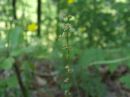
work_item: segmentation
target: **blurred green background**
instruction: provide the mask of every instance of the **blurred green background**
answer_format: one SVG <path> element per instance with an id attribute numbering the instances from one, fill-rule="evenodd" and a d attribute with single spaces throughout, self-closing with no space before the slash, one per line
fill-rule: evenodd
<path id="1" fill-rule="evenodd" d="M 15 58 L 21 60 L 25 60 L 21 64 L 34 64 L 34 60 L 46 59 L 52 61 L 56 64 L 56 68 L 64 67 L 65 64 L 70 64 L 75 66 L 84 67 L 88 66 L 92 64 L 95 65 L 108 64 L 108 65 L 112 71 L 120 64 L 126 64 L 130 67 L 130 26 L 129 28 L 130 22 L 130 0 L 0 0 L 0 64 L 0 69 L 9 70 L 12 68 L 14 61 L 15 63 Z M 30 72 L 29 69 L 34 67 L 29 65 L 30 67 L 23 66 L 24 70 Z M 125 80 L 129 80 L 129 77 L 127 77 L 122 80 L 126 82 L 128 87 L 130 83 Z M 3 84 L 3 81 L 0 82 Z"/>

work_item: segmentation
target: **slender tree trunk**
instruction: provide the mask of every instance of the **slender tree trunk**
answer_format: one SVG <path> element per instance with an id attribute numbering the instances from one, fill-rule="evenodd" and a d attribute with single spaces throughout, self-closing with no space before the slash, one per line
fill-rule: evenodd
<path id="1" fill-rule="evenodd" d="M 37 25 L 38 23 L 37 36 L 40 37 L 41 35 L 41 6 L 42 8 L 41 3 L 42 3 L 41 0 L 37 0 Z"/>
<path id="2" fill-rule="evenodd" d="M 14 0 L 12 1 L 13 13 L 13 19 L 16 20 L 17 19 L 16 12 L 16 0 Z"/>

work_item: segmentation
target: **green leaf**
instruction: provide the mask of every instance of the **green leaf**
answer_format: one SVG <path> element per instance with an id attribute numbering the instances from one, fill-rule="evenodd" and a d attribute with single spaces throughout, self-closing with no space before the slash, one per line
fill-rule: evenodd
<path id="1" fill-rule="evenodd" d="M 130 89 L 130 75 L 125 75 L 127 76 L 123 76 L 120 80 L 123 84 L 124 82 L 124 85 Z"/>
<path id="2" fill-rule="evenodd" d="M 8 87 L 9 88 L 13 88 L 17 87 L 18 83 L 17 79 L 15 75 L 14 75 L 12 76 L 11 76 L 6 79 L 6 83 Z"/>
<path id="3" fill-rule="evenodd" d="M 87 63 L 87 65 L 93 62 L 98 61 L 104 60 L 105 56 L 104 58 L 105 55 L 103 50 L 101 49 L 92 48 L 90 49 L 85 50 L 85 51 L 81 57 L 81 59 L 79 61 L 80 64 L 82 64 L 86 65 Z"/>
<path id="4" fill-rule="evenodd" d="M 18 83 L 17 79 L 15 75 L 11 76 L 9 76 L 9 77 L 1 80 L 0 83 L 0 87 L 2 88 L 6 88 L 6 87 L 10 88 L 14 88 L 17 87 Z"/>
<path id="5" fill-rule="evenodd" d="M 14 61 L 15 60 L 11 57 L 8 58 L 3 60 L 0 65 L 0 69 L 8 70 L 12 68 Z"/>
<path id="6" fill-rule="evenodd" d="M 126 48 L 114 49 L 103 49 L 92 48 L 85 50 L 82 55 L 79 61 L 80 64 L 87 65 L 94 65 L 98 66 L 102 64 L 108 64 L 110 65 L 111 63 L 110 70 L 111 68 L 113 69 L 117 67 L 118 65 L 124 63 L 122 64 L 126 63 L 125 64 L 129 63 L 130 56 L 129 54 L 130 50 Z"/>
<path id="7" fill-rule="evenodd" d="M 16 27 L 11 29 L 10 30 L 8 34 L 8 38 L 7 36 L 9 42 L 9 46 L 12 48 L 18 48 L 16 47 L 21 46 L 21 44 L 23 41 L 23 33 L 22 35 L 23 31 L 21 27 Z"/>
<path id="8" fill-rule="evenodd" d="M 17 48 L 13 49 L 10 53 L 10 55 L 14 57 L 15 55 L 15 57 L 20 56 L 23 54 L 27 54 L 34 53 L 35 50 L 36 52 L 36 48 L 33 46 L 25 46 L 27 47 Z"/>

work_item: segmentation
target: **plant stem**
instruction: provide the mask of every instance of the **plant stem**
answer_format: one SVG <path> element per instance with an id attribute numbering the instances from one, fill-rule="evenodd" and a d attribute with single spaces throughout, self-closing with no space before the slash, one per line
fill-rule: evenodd
<path id="1" fill-rule="evenodd" d="M 67 71 L 68 79 L 69 79 L 68 83 L 71 81 L 75 82 L 74 83 L 75 88 L 76 87 L 78 93 L 78 97 L 81 97 L 80 93 L 77 82 L 76 81 L 76 77 L 74 73 L 73 74 L 74 70 L 73 72 L 73 66 L 71 64 L 71 57 L 70 53 L 71 55 L 70 49 L 71 49 L 70 45 L 69 41 L 70 42 L 69 38 L 71 25 L 70 22 L 70 17 L 68 17 L 68 24 L 66 24 L 67 28 L 66 35 L 65 40 L 66 38 L 66 52 L 67 50 L 66 59 L 67 63 L 66 66 L 68 66 Z M 72 96 L 72 93 L 68 91 L 68 94 L 66 94 L 67 97 Z"/>
<path id="2" fill-rule="evenodd" d="M 17 79 L 19 84 L 19 86 L 23 95 L 23 97 L 28 97 L 28 95 L 25 87 L 23 83 L 20 71 L 19 67 L 17 66 L 17 62 L 15 62 L 14 65 L 14 70 L 16 74 Z"/>

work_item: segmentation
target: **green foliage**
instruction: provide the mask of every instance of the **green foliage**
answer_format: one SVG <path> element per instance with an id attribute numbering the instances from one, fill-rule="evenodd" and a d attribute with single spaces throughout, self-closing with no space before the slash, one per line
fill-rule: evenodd
<path id="1" fill-rule="evenodd" d="M 71 67 L 73 71 L 74 72 L 70 73 L 70 75 L 67 75 L 65 69 L 64 71 L 64 67 L 61 66 L 59 70 L 60 70 L 60 73 L 59 73 L 61 77 L 59 77 L 64 79 L 60 79 L 60 83 L 59 83 L 61 87 L 64 91 L 69 90 L 71 93 L 73 95 L 75 91 L 71 91 L 72 87 L 78 90 L 77 94 L 78 92 L 79 94 L 77 95 L 80 95 L 80 93 L 84 93 L 84 95 L 92 97 L 103 97 L 107 94 L 107 90 L 106 85 L 102 83 L 101 78 L 101 77 L 98 71 L 93 71 L 95 72 L 88 71 L 87 67 L 84 66 L 84 67 L 81 65 L 73 65 L 75 66 Z M 67 80 L 63 78 L 67 78 L 69 76 L 70 80 L 69 79 L 69 83 L 64 80 Z"/>
<path id="2" fill-rule="evenodd" d="M 11 76 L 0 81 L 0 88 L 1 86 L 0 90 L 5 90 L 5 88 L 9 87 L 7 88 L 12 89 L 13 89 L 18 87 L 18 83 L 17 79 L 15 75 Z M 0 94 L 1 96 L 2 94 L 3 93 Z"/>
<path id="3" fill-rule="evenodd" d="M 14 61 L 15 60 L 11 57 L 7 58 L 6 58 L 2 60 L 0 67 L 0 69 L 8 70 L 12 68 Z"/>
<path id="4" fill-rule="evenodd" d="M 9 72 L 9 75 L 4 77 L 3 78 L 0 83 L 0 90 L 2 89 L 6 91 L 6 89 L 13 89 L 13 90 L 18 88 L 19 83 L 17 82 L 18 80 L 19 79 L 15 76 L 14 71 L 13 74 L 10 74 L 12 71 L 11 69 L 15 70 L 14 69 L 14 65 L 18 59 L 18 61 L 21 61 L 17 64 L 18 68 L 21 68 L 21 64 L 25 63 L 24 62 L 23 60 L 25 56 L 26 55 L 27 55 L 31 54 L 34 50 L 34 46 L 30 45 L 27 46 L 25 41 L 23 33 L 23 29 L 21 27 L 15 26 L 17 27 L 14 27 L 8 30 L 8 34 L 6 31 L 7 34 L 6 35 L 5 41 L 6 40 L 2 45 L 5 45 L 1 47 L 1 51 L 5 51 L 3 52 L 1 52 L 2 58 L 0 60 L 0 70 L 8 71 Z M 28 75 L 32 72 L 31 71 L 27 72 L 27 69 L 28 67 L 26 67 L 26 70 L 24 67 L 23 69 L 26 74 L 25 78 L 26 77 L 28 77 L 24 79 L 26 79 L 26 82 L 30 80 L 30 76 L 26 76 Z M 2 92 L 0 95 L 3 95 Z M 29 65 L 29 62 L 28 63 Z"/>
<path id="5" fill-rule="evenodd" d="M 59 84 L 63 90 L 67 90 L 70 91 L 72 87 L 78 88 L 80 91 L 78 92 L 88 92 L 84 95 L 89 95 L 92 97 L 103 97 L 106 93 L 106 88 L 104 84 L 102 84 L 100 76 L 97 72 L 92 75 L 87 70 L 88 67 L 92 65 L 93 66 L 98 67 L 103 64 L 108 65 L 109 69 L 113 71 L 121 64 L 127 64 L 130 68 L 130 49 L 129 51 L 130 44 L 130 40 L 129 35 L 130 29 L 129 24 L 130 26 L 130 5 L 129 7 L 130 1 L 128 0 L 76 0 L 72 1 L 64 0 L 42 0 L 42 5 L 41 28 L 41 38 L 36 37 L 37 31 L 27 31 L 28 24 L 37 22 L 37 12 L 36 14 L 37 5 L 36 7 L 37 0 L 21 0 L 17 0 L 16 9 L 16 14 L 17 18 L 15 21 L 13 17 L 14 13 L 14 10 L 12 6 L 12 0 L 0 0 L 0 15 L 1 13 L 0 21 L 0 71 L 2 70 L 11 72 L 14 63 L 17 59 L 21 61 L 21 65 L 17 65 L 23 70 L 22 73 L 25 76 L 22 76 L 27 87 L 32 79 L 33 80 L 31 73 L 35 68 L 33 61 L 40 59 L 48 59 L 56 61 L 56 70 L 60 72 L 60 82 Z M 0 96 L 4 97 L 3 92 L 8 88 L 13 88 L 17 89 L 17 80 L 13 72 L 6 78 L 0 79 Z M 126 86 L 130 87 L 129 80 L 129 76 L 125 76 L 120 79 L 121 82 L 125 83 Z M 68 78 L 70 79 L 67 83 L 63 82 Z M 67 72 L 68 69 L 72 72 Z M 68 68 L 66 71 L 66 67 Z M 69 21 L 68 16 L 70 19 Z"/>
<path id="6" fill-rule="evenodd" d="M 120 48 L 116 49 L 118 48 L 112 49 L 103 49 L 91 48 L 89 49 L 88 49 L 84 51 L 83 52 L 81 57 L 79 61 L 79 64 L 82 64 L 86 66 L 92 65 L 96 65 L 97 66 L 103 64 L 110 64 L 108 65 L 113 64 L 118 64 L 120 63 L 125 64 L 125 63 L 129 65 L 129 61 L 130 57 L 129 52 L 130 52 L 129 48 Z"/>
<path id="7" fill-rule="evenodd" d="M 63 66 L 60 66 L 60 73 L 62 77 L 60 78 L 68 78 L 66 77 L 70 76 L 71 80 L 70 78 L 69 83 L 61 82 L 64 80 L 62 79 L 60 84 L 61 84 L 62 89 L 66 90 L 66 89 L 70 90 L 72 87 L 79 88 L 79 90 L 83 90 L 84 91 L 93 97 L 97 96 L 100 97 L 104 97 L 105 94 L 106 96 L 107 90 L 107 89 L 105 85 L 101 82 L 101 80 L 100 76 L 101 76 L 97 71 L 93 73 L 93 71 L 91 74 L 91 71 L 87 71 L 87 68 L 90 66 L 94 66 L 98 68 L 99 68 L 100 65 L 104 64 L 108 65 L 109 69 L 112 71 L 113 71 L 119 66 L 117 65 L 123 64 L 127 64 L 129 67 L 129 61 L 130 57 L 128 52 L 130 52 L 129 49 L 125 48 L 111 49 L 103 49 L 91 48 L 86 50 L 81 53 L 81 56 L 79 60 L 78 64 L 74 64 L 68 69 L 72 69 L 73 72 L 69 75 L 65 73 L 66 72 Z M 127 76 L 123 76 L 125 77 L 121 78 L 121 82 L 125 84 L 125 86 L 129 87 L 129 77 Z"/>
<path id="8" fill-rule="evenodd" d="M 17 25 L 15 28 L 11 28 L 8 33 L 7 37 L 7 41 L 10 49 L 15 49 L 21 46 L 22 46 L 22 42 L 24 42 L 23 37 L 23 31 L 21 27 L 17 27 Z"/>
<path id="9" fill-rule="evenodd" d="M 81 80 L 80 85 L 84 90 L 85 90 L 87 94 L 93 97 L 97 97 L 95 96 L 99 97 L 103 97 L 107 94 L 107 90 L 105 85 L 101 82 L 101 79 L 99 75 L 95 74 L 94 75 L 86 74 L 86 75 L 85 74 Z M 86 78 L 84 77 L 86 76 Z"/>
<path id="10" fill-rule="evenodd" d="M 125 75 L 127 76 L 122 76 L 124 77 L 120 78 L 120 80 L 124 85 L 125 86 L 130 89 L 130 83 L 129 85 L 130 79 L 130 75 Z"/>

